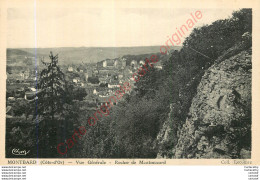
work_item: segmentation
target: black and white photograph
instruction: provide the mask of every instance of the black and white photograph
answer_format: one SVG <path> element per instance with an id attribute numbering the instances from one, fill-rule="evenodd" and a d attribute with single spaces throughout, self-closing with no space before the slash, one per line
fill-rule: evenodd
<path id="1" fill-rule="evenodd" d="M 120 9 L 75 7 L 67 8 L 8 8 L 6 20 L 7 29 L 6 72 L 1 72 L 6 78 L 5 105 L 5 159 L 48 158 L 65 159 L 69 158 L 108 159 L 252 159 L 252 17 L 252 8 L 215 8 L 119 8 Z"/>

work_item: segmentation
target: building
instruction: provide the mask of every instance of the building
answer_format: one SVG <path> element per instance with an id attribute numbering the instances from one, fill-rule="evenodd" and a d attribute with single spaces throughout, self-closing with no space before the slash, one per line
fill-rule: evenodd
<path id="1" fill-rule="evenodd" d="M 94 95 L 97 95 L 98 93 L 96 89 L 94 89 L 93 92 Z"/>
<path id="2" fill-rule="evenodd" d="M 87 69 L 87 71 L 88 77 L 92 77 L 93 75 L 93 71 L 91 69 Z"/>
<path id="3" fill-rule="evenodd" d="M 103 61 L 103 67 L 107 67 L 107 61 L 105 61 L 107 60 Z"/>
<path id="4" fill-rule="evenodd" d="M 34 91 L 29 91 L 25 92 L 25 94 L 24 99 L 27 100 L 31 101 L 39 98 L 38 97 L 37 94 L 38 96 L 41 92 L 42 94 L 42 90 L 38 89 L 40 90 Z"/>
<path id="5" fill-rule="evenodd" d="M 115 60 L 111 59 L 107 59 L 106 62 L 108 68 L 114 68 L 115 66 Z"/>
<path id="6" fill-rule="evenodd" d="M 123 58 L 121 59 L 122 65 L 121 69 L 125 69 L 126 65 L 126 58 Z"/>
<path id="7" fill-rule="evenodd" d="M 118 68 L 119 64 L 119 60 L 117 59 L 115 59 L 114 63 L 114 67 L 117 68 Z"/>
<path id="8" fill-rule="evenodd" d="M 68 69 L 69 72 L 73 72 L 73 67 L 69 66 Z"/>
<path id="9" fill-rule="evenodd" d="M 137 61 L 136 60 L 132 60 L 130 64 L 130 66 L 132 69 L 136 69 L 137 67 Z"/>
<path id="10" fill-rule="evenodd" d="M 99 84 L 104 84 L 108 83 L 108 79 L 105 77 L 100 77 L 99 80 Z"/>
<path id="11" fill-rule="evenodd" d="M 158 63 L 154 64 L 154 68 L 159 69 L 163 69 L 161 62 L 156 62 Z"/>
<path id="12" fill-rule="evenodd" d="M 7 106 L 6 109 L 6 118 L 11 118 L 15 115 L 14 114 L 12 106 Z"/>
<path id="13" fill-rule="evenodd" d="M 25 71 L 24 72 L 24 79 L 28 79 L 30 76 L 30 72 L 31 71 L 27 70 Z"/>
<path id="14" fill-rule="evenodd" d="M 115 88 L 120 87 L 119 82 L 112 82 L 108 83 L 108 88 Z"/>

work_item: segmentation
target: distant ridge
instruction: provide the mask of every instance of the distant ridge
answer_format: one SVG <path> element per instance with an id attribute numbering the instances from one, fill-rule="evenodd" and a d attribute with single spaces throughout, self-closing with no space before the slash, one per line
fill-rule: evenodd
<path id="1" fill-rule="evenodd" d="M 7 49 L 7 57 L 14 56 L 33 56 L 35 55 L 29 52 L 24 51 L 20 49 Z"/>
<path id="2" fill-rule="evenodd" d="M 75 64 L 83 62 L 86 63 L 95 63 L 105 59 L 112 59 L 124 56 L 125 55 L 136 55 L 145 54 L 156 53 L 160 52 L 160 46 L 142 46 L 138 47 L 72 47 L 50 48 L 38 48 L 36 49 L 37 55 L 39 58 L 43 57 L 46 59 L 51 51 L 55 54 L 59 53 L 60 63 L 64 64 L 68 64 L 75 63 Z M 21 48 L 13 49 L 9 48 L 11 49 L 7 49 L 7 57 L 24 56 L 35 56 L 35 48 Z M 171 49 L 178 50 L 182 47 L 181 46 L 176 46 Z"/>

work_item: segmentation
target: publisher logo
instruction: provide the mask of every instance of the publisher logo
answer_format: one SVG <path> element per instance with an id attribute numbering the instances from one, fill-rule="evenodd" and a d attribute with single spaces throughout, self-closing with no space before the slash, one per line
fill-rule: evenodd
<path id="1" fill-rule="evenodd" d="M 15 155 L 27 155 L 30 151 L 31 150 L 28 151 L 24 150 L 20 150 L 15 148 L 12 150 L 12 154 Z"/>

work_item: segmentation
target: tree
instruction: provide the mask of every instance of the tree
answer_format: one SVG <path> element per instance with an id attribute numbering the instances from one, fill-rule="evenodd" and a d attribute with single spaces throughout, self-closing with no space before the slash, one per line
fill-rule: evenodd
<path id="1" fill-rule="evenodd" d="M 78 121 L 78 107 L 73 102 L 74 87 L 65 80 L 65 76 L 61 69 L 58 65 L 58 55 L 54 55 L 50 51 L 50 62 L 42 62 L 45 67 L 40 73 L 39 88 L 37 92 L 38 99 L 36 102 L 37 107 L 34 115 L 39 115 L 39 130 L 34 133 L 39 134 L 39 139 L 36 141 L 39 142 L 39 146 L 38 150 L 41 157 L 59 157 L 57 150 L 57 145 L 72 136 L 74 129 L 80 125 Z"/>
<path id="2" fill-rule="evenodd" d="M 65 76 L 58 65 L 58 54 L 54 57 L 51 51 L 49 56 L 51 61 L 50 63 L 47 63 L 43 61 L 42 62 L 46 67 L 40 74 L 39 92 L 40 96 L 39 101 L 39 105 L 38 109 L 39 115 L 43 115 L 47 117 L 51 117 L 51 120 L 55 120 L 54 119 L 55 114 L 59 114 L 63 112 L 64 97 L 66 97 L 65 88 L 66 85 Z"/>
<path id="3" fill-rule="evenodd" d="M 74 96 L 73 96 L 75 100 L 83 101 L 84 97 L 87 96 L 86 90 L 83 88 L 78 88 L 73 92 L 74 94 Z"/>
<path id="4" fill-rule="evenodd" d="M 27 121 L 27 119 L 30 114 L 31 112 L 32 114 L 32 108 L 30 104 L 30 103 L 23 99 L 18 101 L 14 104 L 13 110 L 14 108 L 14 115 L 17 116 L 22 116 L 24 114 L 26 119 Z"/>
<path id="5" fill-rule="evenodd" d="M 99 78 L 97 77 L 88 77 L 88 82 L 92 83 L 93 84 L 98 84 L 99 82 Z"/>

